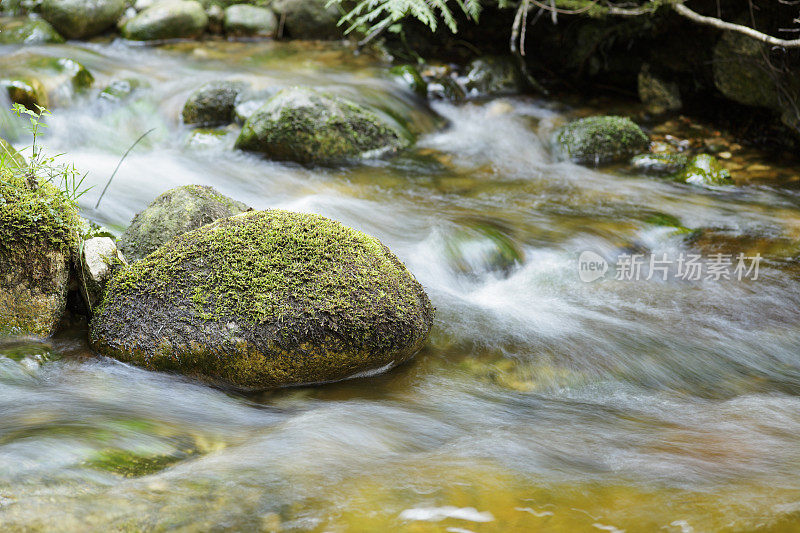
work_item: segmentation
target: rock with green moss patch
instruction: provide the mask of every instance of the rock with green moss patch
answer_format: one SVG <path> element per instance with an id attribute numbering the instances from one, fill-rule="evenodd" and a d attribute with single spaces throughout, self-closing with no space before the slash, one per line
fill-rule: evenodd
<path id="1" fill-rule="evenodd" d="M 112 102 L 117 102 L 126 99 L 138 89 L 147 85 L 141 80 L 133 78 L 127 78 L 125 79 L 113 80 L 99 93 L 99 98 Z"/>
<path id="2" fill-rule="evenodd" d="M 14 75 L 0 79 L 0 88 L 5 90 L 11 102 L 20 104 L 31 110 L 37 110 L 37 106 L 48 107 L 49 102 L 47 92 L 41 81 L 37 78 L 29 76 L 12 76 Z"/>
<path id="3" fill-rule="evenodd" d="M 28 179 L 8 168 L 0 168 L 0 335 L 12 335 L 46 337 L 53 334 L 65 310 L 68 287 L 70 260 L 77 246 L 79 219 L 76 206 L 51 184 Z"/>
<path id="4" fill-rule="evenodd" d="M 389 368 L 412 357 L 425 344 L 433 321 L 433 308 L 419 283 L 396 257 L 377 239 L 322 216 L 275 210 L 248 212 L 210 224 L 175 238 L 138 263 L 113 276 L 104 301 L 91 324 L 91 343 L 101 353 L 155 370 L 174 371 L 245 389 L 328 382 Z"/>
<path id="5" fill-rule="evenodd" d="M 647 148 L 650 138 L 633 122 L 628 118 L 616 116 L 594 116 L 571 122 L 559 130 L 556 134 L 556 140 L 563 155 L 570 160 L 582 164 L 592 164 L 596 165 L 624 161 Z"/>
<path id="6" fill-rule="evenodd" d="M 714 186 L 729 185 L 733 183 L 731 177 L 730 172 L 722 166 L 716 158 L 707 154 L 701 154 L 694 157 L 683 170 L 677 175 L 676 179 L 685 183 L 704 186 Z"/>
<path id="7" fill-rule="evenodd" d="M 122 34 L 126 39 L 140 41 L 163 40 L 189 38 L 196 38 L 203 34 L 208 23 L 208 16 L 200 3 L 192 0 L 161 0 L 143 11 L 127 22 L 122 29 Z"/>
<path id="8" fill-rule="evenodd" d="M 57 29 L 59 33 L 70 39 L 78 39 L 90 37 L 99 34 L 113 26 L 122 15 L 126 7 L 126 0 L 43 0 L 41 7 L 41 13 L 44 18 Z"/>
<path id="9" fill-rule="evenodd" d="M 278 20 L 274 12 L 268 8 L 260 7 L 244 4 L 236 4 L 225 9 L 224 14 L 224 28 L 226 35 L 233 37 L 274 37 L 278 29 Z"/>
<path id="10" fill-rule="evenodd" d="M 687 155 L 676 153 L 647 153 L 634 156 L 631 160 L 631 166 L 635 169 L 645 174 L 661 176 L 674 174 L 686 167 L 688 160 Z"/>
<path id="11" fill-rule="evenodd" d="M 427 96 L 428 90 L 427 82 L 424 80 L 419 71 L 414 65 L 405 64 L 395 66 L 390 69 L 389 72 L 392 76 L 398 79 L 402 84 L 406 86 L 419 96 L 423 98 Z"/>
<path id="12" fill-rule="evenodd" d="M 289 37 L 296 39 L 329 40 L 342 38 L 345 27 L 337 25 L 342 15 L 337 6 L 331 4 L 326 0 L 275 0 L 271 6 L 277 14 L 284 18 L 284 28 Z"/>
<path id="13" fill-rule="evenodd" d="M 407 146 L 410 142 L 398 130 L 369 109 L 343 98 L 305 88 L 291 88 L 280 91 L 246 121 L 235 147 L 244 150 L 262 153 L 271 159 L 304 163 L 332 163 L 350 159 L 396 151 Z"/>
<path id="14" fill-rule="evenodd" d="M 30 18 L 25 17 L 23 18 L 14 18 L 0 19 L 0 44 L 26 44 L 31 45 L 36 44 L 63 43 L 64 39 L 49 23 L 42 19 Z"/>
<path id="15" fill-rule="evenodd" d="M 126 259 L 132 262 L 139 261 L 169 240 L 181 234 L 210 223 L 218 219 L 228 217 L 246 211 L 250 207 L 221 194 L 210 186 L 188 185 L 167 191 L 154 200 L 147 208 L 135 216 L 130 226 L 120 238 L 119 245 Z"/>
<path id="16" fill-rule="evenodd" d="M 12 171 L 20 169 L 26 166 L 27 164 L 24 157 L 6 141 L 0 137 L 0 168 L 7 169 Z"/>
<path id="17" fill-rule="evenodd" d="M 237 98 L 247 86 L 244 82 L 234 81 L 215 81 L 202 86 L 190 95 L 186 102 L 182 111 L 182 119 L 185 124 L 209 127 L 230 124 L 234 118 L 234 111 Z"/>
<path id="18" fill-rule="evenodd" d="M 516 61 L 512 57 L 500 56 L 486 56 L 474 60 L 468 65 L 465 86 L 471 96 L 485 97 L 483 96 L 519 94 L 525 88 L 524 79 Z"/>

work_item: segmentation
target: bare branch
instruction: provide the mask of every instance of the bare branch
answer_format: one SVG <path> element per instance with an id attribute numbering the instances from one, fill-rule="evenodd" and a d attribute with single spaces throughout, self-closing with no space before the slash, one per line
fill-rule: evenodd
<path id="1" fill-rule="evenodd" d="M 741 33 L 761 42 L 774 46 L 789 48 L 800 48 L 800 39 L 787 40 L 774 37 L 763 33 L 749 27 L 723 21 L 717 18 L 704 16 L 697 13 L 688 8 L 682 3 L 677 3 L 672 5 L 673 9 L 679 14 L 697 23 L 706 25 L 723 30 L 731 31 Z"/>

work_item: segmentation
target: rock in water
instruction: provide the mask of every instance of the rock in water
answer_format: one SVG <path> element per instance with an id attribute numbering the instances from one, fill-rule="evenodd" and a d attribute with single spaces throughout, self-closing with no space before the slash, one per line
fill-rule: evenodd
<path id="1" fill-rule="evenodd" d="M 82 275 L 79 281 L 82 287 L 83 295 L 89 309 L 93 309 L 101 299 L 108 281 L 111 276 L 115 266 L 126 265 L 125 259 L 119 251 L 114 241 L 109 237 L 94 237 L 83 241 L 81 260 Z"/>
<path id="2" fill-rule="evenodd" d="M 275 12 L 284 17 L 284 26 L 290 38 L 297 39 L 309 39 L 318 40 L 341 39 L 345 28 L 337 24 L 342 15 L 336 5 L 329 5 L 328 0 L 276 0 L 271 6 Z"/>
<path id="3" fill-rule="evenodd" d="M 238 4 L 226 8 L 224 14 L 224 26 L 225 32 L 228 36 L 239 37 L 274 37 L 278 29 L 278 20 L 276 16 L 270 9 L 244 4 Z"/>
<path id="4" fill-rule="evenodd" d="M 162 0 L 149 7 L 127 22 L 122 29 L 123 36 L 128 39 L 142 41 L 193 38 L 201 36 L 208 24 L 208 17 L 200 3 L 192 0 Z"/>
<path id="5" fill-rule="evenodd" d="M 130 226 L 122 235 L 119 242 L 120 249 L 130 262 L 139 261 L 166 242 L 183 233 L 200 227 L 221 218 L 225 218 L 249 210 L 248 206 L 221 194 L 210 186 L 188 185 L 167 191 L 154 200 L 146 209 L 135 216 Z"/>
<path id="6" fill-rule="evenodd" d="M 517 94 L 523 92 L 525 85 L 523 76 L 513 57 L 495 56 L 485 56 L 472 61 L 468 67 L 465 86 L 472 96 L 484 97 L 484 96 Z"/>
<path id="7" fill-rule="evenodd" d="M 63 43 L 64 39 L 49 23 L 41 19 L 35 19 L 34 18 L 20 18 L 0 19 L 0 44 L 26 44 L 30 45 L 52 43 Z"/>
<path id="8" fill-rule="evenodd" d="M 205 84 L 189 96 L 182 111 L 182 117 L 185 124 L 203 126 L 216 126 L 228 124 L 233 121 L 237 96 L 246 88 L 246 83 L 233 81 L 218 81 Z"/>
<path id="9" fill-rule="evenodd" d="M 79 39 L 94 36 L 113 26 L 122 15 L 126 7 L 126 0 L 44 0 L 41 5 L 41 13 L 44 19 L 54 26 L 60 34 L 72 39 Z"/>
<path id="10" fill-rule="evenodd" d="M 432 327 L 433 309 L 421 286 L 398 259 L 379 240 L 322 216 L 275 210 L 248 212 L 207 225 L 173 239 L 148 257 L 115 275 L 92 323 L 90 335 L 94 347 L 102 353 L 155 370 L 176 371 L 209 381 L 249 389 L 327 382 L 387 368 L 411 358 L 424 344 Z"/>
<path id="11" fill-rule="evenodd" d="M 582 164 L 603 164 L 624 161 L 647 148 L 649 143 L 649 138 L 637 125 L 627 118 L 616 116 L 596 116 L 582 119 L 569 123 L 557 132 L 556 137 L 557 143 L 565 156 L 575 162 Z"/>
<path id="12" fill-rule="evenodd" d="M 647 153 L 634 156 L 631 160 L 631 164 L 633 168 L 649 175 L 669 175 L 681 171 L 688 163 L 688 159 L 686 155 L 678 153 Z"/>
<path id="13" fill-rule="evenodd" d="M 77 208 L 54 186 L 48 182 L 32 183 L 24 175 L 12 172 L 7 166 L 0 169 L 0 335 L 13 335 L 47 337 L 54 332 L 65 310 L 68 287 L 70 258 L 77 245 L 77 230 L 79 223 Z"/>
<path id="14" fill-rule="evenodd" d="M 409 145 L 409 140 L 402 136 L 399 131 L 368 109 L 346 99 L 305 88 L 292 88 L 281 90 L 247 120 L 236 143 L 236 147 L 243 150 L 262 153 L 271 159 L 307 163 L 330 163 L 363 156 L 367 152 L 381 152 L 394 151 Z"/>
<path id="15" fill-rule="evenodd" d="M 715 157 L 707 154 L 700 154 L 691 159 L 687 166 L 677 176 L 678 180 L 692 185 L 709 186 L 731 185 L 733 182 L 729 171 L 723 167 Z"/>

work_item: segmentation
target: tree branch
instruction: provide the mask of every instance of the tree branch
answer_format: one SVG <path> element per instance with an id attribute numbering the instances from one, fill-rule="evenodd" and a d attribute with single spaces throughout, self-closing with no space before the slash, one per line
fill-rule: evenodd
<path id="1" fill-rule="evenodd" d="M 777 38 L 763 33 L 749 27 L 723 21 L 717 18 L 704 16 L 697 13 L 688 8 L 682 3 L 676 3 L 671 6 L 677 13 L 697 23 L 706 25 L 723 30 L 731 31 L 740 33 L 767 44 L 787 48 L 800 48 L 800 39 L 788 40 Z"/>

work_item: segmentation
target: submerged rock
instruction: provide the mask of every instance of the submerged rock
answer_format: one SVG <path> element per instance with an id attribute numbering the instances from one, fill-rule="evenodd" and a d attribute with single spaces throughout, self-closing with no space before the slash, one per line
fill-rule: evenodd
<path id="1" fill-rule="evenodd" d="M 248 206 L 221 194 L 210 186 L 188 185 L 167 191 L 154 200 L 147 208 L 135 216 L 130 226 L 119 239 L 119 247 L 127 259 L 131 262 L 139 261 L 169 240 L 181 234 L 195 229 L 221 218 L 225 218 L 249 210 Z"/>
<path id="2" fill-rule="evenodd" d="M 6 168 L 0 168 L 0 335 L 13 335 L 46 337 L 53 334 L 65 310 L 68 287 L 70 258 L 77 245 L 77 230 L 79 223 L 77 208 L 53 185 L 48 182 L 37 183 Z"/>
<path id="3" fill-rule="evenodd" d="M 237 4 L 226 8 L 224 12 L 224 28 L 225 32 L 228 36 L 239 37 L 274 37 L 278 29 L 278 20 L 273 11 L 267 8 L 260 7 L 243 4 Z"/>
<path id="4" fill-rule="evenodd" d="M 125 79 L 115 80 L 109 83 L 99 94 L 99 98 L 113 102 L 117 102 L 127 98 L 137 89 L 144 86 L 146 82 L 133 78 L 127 78 Z"/>
<path id="5" fill-rule="evenodd" d="M 712 186 L 728 185 L 732 184 L 730 172 L 722 166 L 716 158 L 707 154 L 701 154 L 694 157 L 677 177 L 679 181 L 695 185 Z"/>
<path id="6" fill-rule="evenodd" d="M 496 273 L 507 275 L 516 267 L 524 262 L 524 254 L 514 241 L 501 229 L 492 224 L 483 223 L 475 224 L 468 228 L 462 228 L 450 236 L 446 243 L 445 249 L 448 263 L 452 269 L 458 273 L 472 276 L 476 276 L 489 273 Z"/>
<path id="7" fill-rule="evenodd" d="M 640 100 L 645 104 L 649 112 L 655 114 L 662 114 L 667 112 L 679 110 L 682 106 L 682 102 L 679 89 L 677 84 L 673 82 L 665 80 L 657 76 L 650 70 L 649 66 L 645 64 L 642 68 L 638 76 L 638 92 Z"/>
<path id="8" fill-rule="evenodd" d="M 19 103 L 35 111 L 37 105 L 44 107 L 53 107 L 61 105 L 70 100 L 73 95 L 91 86 L 94 81 L 94 77 L 83 65 L 69 58 L 62 58 L 36 54 L 25 54 L 22 59 L 14 62 L 0 80 L 0 87 L 5 87 L 11 101 Z"/>
<path id="9" fill-rule="evenodd" d="M 201 36 L 208 24 L 208 18 L 201 4 L 193 0 L 162 0 L 150 6 L 126 23 L 122 29 L 123 36 L 128 39 L 141 41 L 194 38 Z"/>
<path id="10" fill-rule="evenodd" d="M 125 11 L 126 5 L 125 0 L 43 0 L 41 7 L 41 13 L 44 18 L 57 29 L 59 33 L 70 39 L 78 39 L 90 37 L 98 34 L 113 26 Z"/>
<path id="11" fill-rule="evenodd" d="M 471 96 L 484 96 L 517 94 L 523 91 L 525 85 L 523 76 L 516 62 L 512 57 L 496 56 L 486 56 L 474 60 L 468 65 L 465 86 Z"/>
<path id="12" fill-rule="evenodd" d="M 688 164 L 688 158 L 686 155 L 677 153 L 648 153 L 635 156 L 631 160 L 631 164 L 633 168 L 645 174 L 654 175 L 670 175 L 680 171 Z"/>
<path id="13" fill-rule="evenodd" d="M 596 116 L 582 119 L 569 123 L 556 133 L 556 140 L 563 154 L 572 161 L 583 164 L 603 164 L 624 161 L 647 148 L 650 139 L 637 125 L 627 118 L 616 116 Z"/>
<path id="14" fill-rule="evenodd" d="M 328 0 L 275 0 L 271 6 L 277 14 L 284 17 L 284 27 L 289 36 L 295 39 L 329 40 L 342 38 L 344 29 L 337 24 L 342 15 L 336 5 L 329 5 Z"/>
<path id="15" fill-rule="evenodd" d="M 0 19 L 0 44 L 26 44 L 31 45 L 36 44 L 59 43 L 63 43 L 64 39 L 49 23 L 42 19 L 26 18 L 20 18 Z"/>
<path id="16" fill-rule="evenodd" d="M 118 249 L 113 239 L 109 237 L 94 237 L 83 241 L 82 252 L 80 257 L 82 272 L 79 282 L 82 288 L 82 292 L 89 309 L 93 309 L 102 298 L 103 293 L 115 267 L 127 264 L 124 257 Z"/>
<path id="17" fill-rule="evenodd" d="M 411 358 L 425 343 L 432 325 L 433 309 L 422 288 L 405 267 L 379 240 L 321 216 L 271 210 L 248 212 L 216 222 L 177 237 L 140 262 L 115 274 L 91 325 L 91 343 L 101 353 L 155 370 L 176 371 L 209 381 L 249 389 L 333 381 L 368 372 L 382 370 Z"/>
<path id="18" fill-rule="evenodd" d="M 26 76 L 10 76 L 0 80 L 0 88 L 5 90 L 11 102 L 20 104 L 31 110 L 37 110 L 37 106 L 48 107 L 49 102 L 47 92 L 41 81 L 37 78 Z"/>
<path id="19" fill-rule="evenodd" d="M 369 110 L 347 99 L 305 88 L 291 88 L 280 91 L 246 121 L 235 146 L 243 150 L 261 153 L 272 159 L 308 163 L 330 163 L 363 156 L 367 153 L 395 151 L 408 145 L 410 141 L 404 137 L 391 125 Z"/>
<path id="20" fill-rule="evenodd" d="M 218 81 L 205 84 L 189 96 L 182 111 L 182 117 L 185 124 L 203 126 L 217 126 L 231 123 L 234 118 L 234 113 L 237 97 L 246 87 L 245 82 L 229 81 Z"/>

